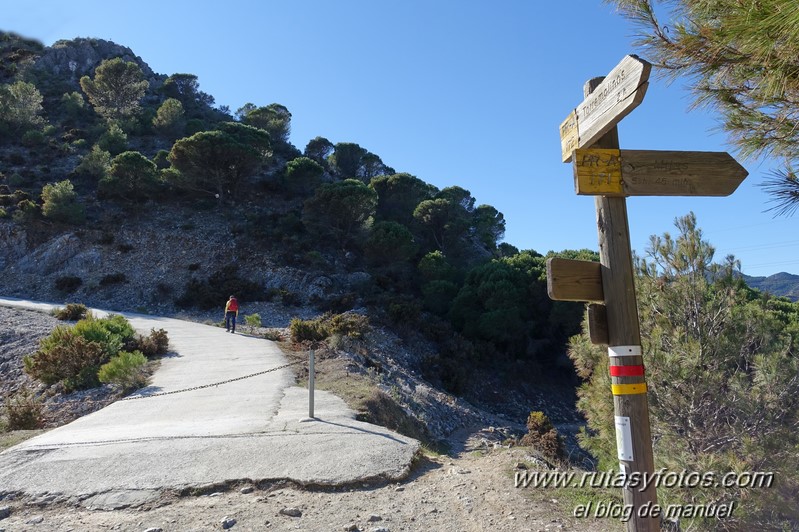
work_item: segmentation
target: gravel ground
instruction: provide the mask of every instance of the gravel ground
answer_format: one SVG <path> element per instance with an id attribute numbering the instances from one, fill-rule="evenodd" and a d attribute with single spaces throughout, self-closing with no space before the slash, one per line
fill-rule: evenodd
<path id="1" fill-rule="evenodd" d="M 282 484 L 254 485 L 248 483 L 211 488 L 201 495 L 166 494 L 158 501 L 146 507 L 108 511 L 87 509 L 76 505 L 47 503 L 47 498 L 0 501 L 0 512 L 7 508 L 10 516 L 0 521 L 0 530 L 28 530 L 37 532 L 113 530 L 124 531 L 200 531 L 229 529 L 234 531 L 287 530 L 316 531 L 464 531 L 607 531 L 624 529 L 620 522 L 612 519 L 577 519 L 571 516 L 575 502 L 569 502 L 562 491 L 514 487 L 514 474 L 518 463 L 535 461 L 527 449 L 519 448 L 503 449 L 485 445 L 487 433 L 479 433 L 468 440 L 466 450 L 456 456 L 434 456 L 421 459 L 408 479 L 400 483 L 317 489 Z"/>

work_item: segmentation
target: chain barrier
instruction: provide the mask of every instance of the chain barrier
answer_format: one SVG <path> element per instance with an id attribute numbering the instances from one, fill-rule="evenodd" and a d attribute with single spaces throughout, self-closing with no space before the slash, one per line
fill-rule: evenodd
<path id="1" fill-rule="evenodd" d="M 120 401 L 126 401 L 142 399 L 169 395 L 192 391 L 213 387 L 230 383 L 265 374 L 299 364 L 305 362 L 302 360 L 297 360 L 299 361 L 292 362 L 266 370 L 239 377 L 213 383 L 177 390 L 165 392 L 161 392 L 147 395 L 129 396 L 118 400 Z"/>
<path id="2" fill-rule="evenodd" d="M 125 397 L 118 399 L 74 399 L 61 401 L 47 405 L 51 409 L 72 403 L 83 404 L 92 404 L 94 403 L 106 405 L 115 402 L 129 401 L 176 394 L 208 388 L 222 385 L 258 376 L 283 369 L 306 362 L 303 359 L 285 364 L 258 372 L 213 383 L 176 390 L 145 395 L 136 395 Z M 23 409 L 27 406 L 19 405 L 12 405 L 8 404 L 4 405 L 0 403 L 0 408 L 15 409 Z"/>

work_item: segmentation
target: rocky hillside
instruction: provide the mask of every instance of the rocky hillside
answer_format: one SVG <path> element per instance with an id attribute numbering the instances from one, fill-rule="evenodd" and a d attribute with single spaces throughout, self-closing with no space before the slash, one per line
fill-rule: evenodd
<path id="1" fill-rule="evenodd" d="M 6 33 L 0 33 L 0 254 L 1 295 L 52 302 L 80 302 L 92 307 L 218 322 L 229 294 L 239 297 L 242 316 L 258 314 L 264 327 L 285 330 L 293 320 L 350 313 L 368 317 L 369 333 L 358 345 L 328 338 L 325 348 L 354 371 L 372 375 L 385 394 L 435 442 L 470 424 L 504 424 L 521 429 L 530 410 L 543 410 L 557 424 L 572 427 L 581 420 L 574 410 L 575 375 L 565 355 L 567 337 L 579 331 L 582 305 L 551 302 L 546 295 L 544 256 L 501 243 L 505 224 L 502 214 L 457 185 L 441 189 L 385 165 L 379 156 L 352 142 L 334 142 L 317 136 L 301 151 L 289 141 L 291 113 L 281 104 L 247 104 L 235 112 L 216 106 L 192 74 L 157 74 L 129 48 L 99 39 L 63 40 L 49 47 Z"/>
<path id="2" fill-rule="evenodd" d="M 795 302 L 799 301 L 799 275 L 790 274 L 785 272 L 781 272 L 768 276 L 750 276 L 744 275 L 742 276 L 747 285 L 751 287 L 772 295 L 785 297 Z"/>

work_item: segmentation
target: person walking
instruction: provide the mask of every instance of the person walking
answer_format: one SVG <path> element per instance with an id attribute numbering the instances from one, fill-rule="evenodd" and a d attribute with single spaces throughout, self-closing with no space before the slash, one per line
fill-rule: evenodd
<path id="1" fill-rule="evenodd" d="M 231 295 L 226 303 L 225 308 L 225 326 L 227 332 L 235 333 L 236 321 L 238 313 L 238 303 L 236 298 L 232 295 Z"/>

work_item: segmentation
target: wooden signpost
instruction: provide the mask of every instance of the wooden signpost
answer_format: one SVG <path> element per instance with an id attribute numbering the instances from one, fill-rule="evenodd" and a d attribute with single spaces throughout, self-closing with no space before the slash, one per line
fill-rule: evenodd
<path id="1" fill-rule="evenodd" d="M 575 149 L 593 145 L 596 141 L 609 131 L 643 101 L 648 85 L 648 80 L 652 65 L 630 54 L 622 60 L 605 78 L 602 88 L 588 95 L 580 105 L 570 113 L 560 126 L 561 145 L 563 162 L 570 162 Z"/>
<path id="2" fill-rule="evenodd" d="M 589 305 L 589 333 L 592 343 L 607 345 L 614 407 L 618 454 L 621 475 L 654 478 L 654 465 L 639 324 L 635 291 L 626 203 L 626 196 L 725 196 L 731 194 L 748 173 L 726 152 L 695 152 L 620 150 L 616 124 L 642 102 L 646 91 L 651 65 L 633 55 L 625 57 L 606 77 L 589 80 L 584 89 L 585 99 L 560 125 L 563 162 L 573 161 L 576 193 L 595 196 L 600 263 L 552 258 L 547 263 L 548 293 L 553 300 L 600 302 Z M 627 531 L 660 531 L 660 518 L 649 510 L 658 505 L 654 481 L 645 489 L 628 483 L 623 489 L 624 504 L 631 508 Z"/>
<path id="3" fill-rule="evenodd" d="M 577 149 L 573 161 L 576 194 L 585 195 L 628 196 L 729 196 L 747 176 L 747 171 L 726 152 L 696 152 L 596 149 Z"/>

